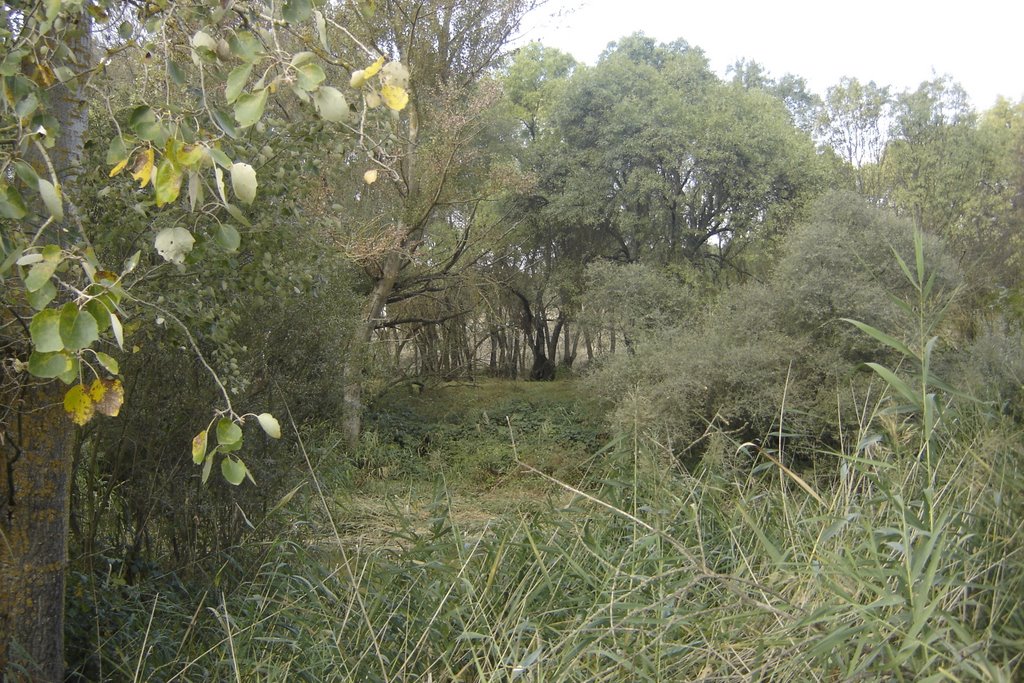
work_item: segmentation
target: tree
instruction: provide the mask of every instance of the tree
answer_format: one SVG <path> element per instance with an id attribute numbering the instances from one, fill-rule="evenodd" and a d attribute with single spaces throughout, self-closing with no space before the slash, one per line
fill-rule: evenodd
<path id="1" fill-rule="evenodd" d="M 947 240 L 965 268 L 981 281 L 988 280 L 991 286 L 993 274 L 1001 271 L 1006 255 L 1006 238 L 1014 234 L 1012 219 L 1014 162 L 1011 150 L 1013 145 L 1006 133 L 1013 129 L 981 126 L 962 88 L 947 77 L 924 82 L 916 90 L 904 92 L 896 98 L 892 139 L 886 149 L 882 165 L 887 203 L 912 219 L 922 228 L 941 234 Z"/>
<path id="2" fill-rule="evenodd" d="M 399 142 L 388 147 L 377 147 L 367 150 L 380 168 L 370 169 L 371 178 L 387 186 L 391 199 L 380 205 L 387 235 L 365 268 L 371 280 L 361 324 L 348 345 L 344 377 L 346 409 L 343 428 L 350 451 L 358 447 L 364 401 L 363 389 L 370 342 L 387 315 L 387 306 L 436 286 L 434 277 L 420 273 L 401 283 L 421 247 L 430 240 L 430 229 L 446 209 L 472 214 L 468 207 L 482 199 L 459 184 L 466 158 L 473 155 L 472 140 L 480 131 L 481 117 L 494 101 L 486 88 L 477 86 L 481 78 L 499 63 L 503 50 L 525 12 L 533 6 L 533 0 L 490 0 L 474 3 L 451 0 L 392 0 L 382 3 L 377 12 L 365 21 L 363 28 L 379 53 L 395 55 L 410 71 L 409 103 L 404 117 L 394 122 L 385 135 Z M 465 252 L 454 253 L 456 262 Z"/>
<path id="3" fill-rule="evenodd" d="M 881 160 L 888 138 L 888 123 L 892 103 L 888 86 L 879 86 L 873 81 L 863 84 L 857 78 L 845 77 L 836 85 L 828 89 L 817 123 L 817 137 L 848 164 L 853 176 L 853 189 L 866 197 L 877 198 L 880 191 L 877 180 L 877 167 Z"/>
<path id="4" fill-rule="evenodd" d="M 288 50 L 281 45 L 321 44 L 326 58 L 326 17 L 305 0 L 294 0 L 270 13 L 261 3 L 150 4 L 52 2 L 44 5 L 5 5 L 0 21 L 4 91 L 0 124 L 5 132 L 0 212 L 7 221 L 2 237 L 3 314 L 0 322 L 4 363 L 0 483 L 3 490 L 0 555 L 0 666 L 8 676 L 50 681 L 62 679 L 63 594 L 67 547 L 68 485 L 71 452 L 80 437 L 73 426 L 87 423 L 97 414 L 116 416 L 124 398 L 116 355 L 131 334 L 127 319 L 138 305 L 162 312 L 158 303 L 141 301 L 133 294 L 143 257 L 137 253 L 113 268 L 94 247 L 107 226 L 89 223 L 87 207 L 108 194 L 89 195 L 78 167 L 88 137 L 86 91 L 97 72 L 94 63 L 106 64 L 122 53 L 136 55 L 147 74 L 123 116 L 111 108 L 101 114 L 115 130 L 111 140 L 92 140 L 105 147 L 111 183 L 138 183 L 128 207 L 151 216 L 173 214 L 177 217 L 144 237 L 167 268 L 188 269 L 196 245 L 208 241 L 235 252 L 241 240 L 236 225 L 249 223 L 241 207 L 256 200 L 259 183 L 246 136 L 265 132 L 264 111 L 285 90 L 329 123 L 348 121 L 351 111 L 340 89 L 325 83 L 326 74 L 313 50 Z M 250 474 L 238 452 L 242 445 L 242 424 L 251 417 L 272 437 L 281 433 L 273 416 L 238 413 L 219 378 L 213 377 L 223 401 L 207 428 L 197 435 L 191 451 L 205 481 L 216 459 L 226 480 L 238 485 Z M 401 70 L 393 66 L 385 74 L 367 73 L 357 87 L 399 111 L 407 94 L 387 77 Z M 211 369 L 187 328 L 183 334 L 205 367 Z M 161 320 L 178 321 L 173 314 L 161 312 Z"/>

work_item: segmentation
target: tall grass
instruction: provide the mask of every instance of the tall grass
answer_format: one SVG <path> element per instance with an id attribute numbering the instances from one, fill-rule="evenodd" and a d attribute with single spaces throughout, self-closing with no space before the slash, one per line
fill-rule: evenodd
<path id="1" fill-rule="evenodd" d="M 255 567 L 224 565 L 215 588 L 197 589 L 166 582 L 143 589 L 111 586 L 98 599 L 116 610 L 96 622 L 98 657 L 80 670 L 85 677 L 118 680 L 617 681 L 736 680 L 1015 680 L 1024 673 L 1024 571 L 1020 525 L 1024 504 L 1019 431 L 972 409 L 959 412 L 935 444 L 932 464 L 915 456 L 920 427 L 910 416 L 886 413 L 881 402 L 866 412 L 861 431 L 816 471 L 793 472 L 747 445 L 753 465 L 748 476 L 732 479 L 711 468 L 689 473 L 677 468 L 667 449 L 637 433 L 617 439 L 602 453 L 599 475 L 544 510 L 466 530 L 452 520 L 444 491 L 439 491 L 427 528 L 396 513 L 394 543 L 368 548 L 280 539 L 264 547 Z"/>
<path id="2" fill-rule="evenodd" d="M 787 461 L 784 406 L 775 432 L 762 444 L 730 442 L 728 433 L 708 435 L 713 446 L 697 470 L 684 470 L 669 448 L 642 432 L 640 419 L 593 456 L 584 481 L 565 484 L 522 462 L 523 475 L 553 482 L 563 491 L 545 507 L 467 527 L 455 521 L 446 489 L 439 487 L 426 525 L 396 509 L 390 541 L 367 548 L 344 540 L 335 525 L 334 508 L 310 466 L 315 500 L 333 532 L 328 536 L 286 537 L 230 557 L 199 588 L 165 577 L 137 587 L 82 581 L 72 604 L 95 606 L 82 638 L 94 642 L 96 654 L 76 663 L 79 677 L 92 680 L 347 681 L 1007 681 L 1024 679 L 1024 476 L 1019 467 L 1024 451 L 1020 424 L 948 388 L 930 369 L 942 307 L 933 307 L 919 239 L 915 266 L 900 265 L 919 296 L 906 307 L 920 322 L 906 339 L 860 324 L 862 330 L 906 356 L 904 368 L 873 367 L 881 380 L 861 404 L 857 431 L 842 434 L 839 446 L 798 471 Z M 519 462 L 515 431 L 510 429 L 508 457 Z"/>

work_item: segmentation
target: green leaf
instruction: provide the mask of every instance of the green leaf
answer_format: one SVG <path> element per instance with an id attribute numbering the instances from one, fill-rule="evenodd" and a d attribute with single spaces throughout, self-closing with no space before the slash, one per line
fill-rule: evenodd
<path id="1" fill-rule="evenodd" d="M 912 405 L 918 406 L 920 402 L 920 397 L 900 378 L 890 370 L 876 363 L 870 362 L 866 364 L 871 368 L 888 383 L 890 387 L 896 391 Z"/>
<path id="2" fill-rule="evenodd" d="M 112 312 L 109 315 L 110 319 L 111 329 L 114 335 L 120 349 L 124 350 L 124 336 L 122 324 L 116 314 Z"/>
<path id="3" fill-rule="evenodd" d="M 240 426 L 228 418 L 225 417 L 220 419 L 217 425 L 217 440 L 222 450 L 236 450 L 241 447 L 242 437 L 242 431 Z"/>
<path id="4" fill-rule="evenodd" d="M 232 163 L 231 159 L 221 150 L 215 147 L 209 149 L 210 155 L 217 165 L 224 169 L 229 169 Z"/>
<path id="5" fill-rule="evenodd" d="M 300 23 L 305 21 L 311 16 L 312 10 L 312 6 L 310 0 L 286 0 L 283 9 L 282 14 L 285 20 L 292 24 Z"/>
<path id="6" fill-rule="evenodd" d="M 199 173 L 190 168 L 188 183 L 188 194 L 190 211 L 194 212 L 197 205 L 201 205 L 204 200 L 204 193 Z"/>
<path id="7" fill-rule="evenodd" d="M 173 60 L 168 60 L 167 65 L 167 71 L 172 81 L 179 86 L 185 85 L 187 79 L 185 74 L 181 67 Z"/>
<path id="8" fill-rule="evenodd" d="M 293 55 L 290 61 L 290 65 L 296 68 L 308 63 L 313 62 L 316 58 L 315 52 L 303 51 Z"/>
<path id="9" fill-rule="evenodd" d="M 52 217 L 57 221 L 62 221 L 64 216 L 60 188 L 55 186 L 48 181 L 40 178 L 39 183 L 39 193 L 47 209 Z"/>
<path id="10" fill-rule="evenodd" d="M 242 95 L 236 100 L 234 108 L 234 115 L 240 126 L 244 128 L 253 125 L 262 117 L 268 98 L 268 89 L 264 88 L 256 93 Z"/>
<path id="11" fill-rule="evenodd" d="M 871 326 L 856 320 L 846 318 L 842 318 L 842 320 L 855 326 L 863 332 L 880 342 L 889 347 L 908 357 L 912 357 L 913 355 L 909 347 L 901 341 Z"/>
<path id="12" fill-rule="evenodd" d="M 229 104 L 234 102 L 240 95 L 252 71 L 253 67 L 253 63 L 246 63 L 232 70 L 226 79 L 225 98 Z"/>
<path id="13" fill-rule="evenodd" d="M 206 460 L 202 473 L 202 482 L 204 485 L 207 481 L 212 470 L 212 465 L 214 461 L 214 454 L 218 450 L 215 448 L 209 455 Z"/>
<path id="14" fill-rule="evenodd" d="M 238 199 L 245 204 L 251 204 L 255 199 L 258 184 L 255 171 L 250 164 L 239 162 L 232 165 L 231 170 L 231 179 L 233 192 Z"/>
<path id="15" fill-rule="evenodd" d="M 329 52 L 330 50 L 328 42 L 328 38 L 325 15 L 319 10 L 315 10 L 314 13 L 316 29 L 321 44 L 325 51 Z"/>
<path id="16" fill-rule="evenodd" d="M 158 208 L 176 200 L 179 196 L 183 173 L 169 159 L 165 158 L 159 164 L 154 182 L 156 201 Z"/>
<path id="17" fill-rule="evenodd" d="M 24 279 L 24 283 L 27 291 L 33 292 L 43 287 L 50 279 L 54 273 L 58 264 L 50 261 L 43 261 L 33 265 L 28 274 Z"/>
<path id="18" fill-rule="evenodd" d="M 52 281 L 47 280 L 45 284 L 40 288 L 34 291 L 25 292 L 29 303 L 36 311 L 41 311 L 53 301 L 57 294 L 57 290 Z"/>
<path id="19" fill-rule="evenodd" d="M 237 221 L 246 227 L 251 227 L 251 223 L 240 209 L 234 205 L 229 203 L 225 205 L 225 207 L 229 214 Z"/>
<path id="20" fill-rule="evenodd" d="M 106 165 L 115 165 L 129 158 L 129 152 L 122 137 L 116 136 L 110 141 L 106 155 Z"/>
<path id="21" fill-rule="evenodd" d="M 265 432 L 266 434 L 275 439 L 281 438 L 281 430 L 278 420 L 268 413 L 263 413 L 256 416 L 261 427 Z"/>
<path id="22" fill-rule="evenodd" d="M 201 464 L 206 456 L 208 440 L 208 430 L 205 429 L 193 438 L 192 443 L 191 450 L 193 462 L 196 464 Z"/>
<path id="23" fill-rule="evenodd" d="M 38 352 L 43 353 L 60 351 L 64 349 L 64 344 L 60 332 L 61 311 L 54 309 L 47 309 L 35 314 L 31 320 L 29 327 L 30 333 L 34 348 Z"/>
<path id="24" fill-rule="evenodd" d="M 241 460 L 237 460 L 229 456 L 225 456 L 221 462 L 221 469 L 223 477 L 231 484 L 237 486 L 244 480 L 247 473 L 246 465 Z"/>
<path id="25" fill-rule="evenodd" d="M 33 376 L 46 379 L 57 378 L 73 368 L 73 364 L 70 356 L 62 352 L 51 353 L 33 351 L 29 359 L 28 366 L 29 371 Z"/>
<path id="26" fill-rule="evenodd" d="M 313 96 L 313 100 L 317 110 L 321 117 L 326 120 L 337 123 L 347 120 L 350 113 L 348 104 L 343 94 L 335 88 L 328 86 L 322 86 Z"/>
<path id="27" fill-rule="evenodd" d="M 297 68 L 298 75 L 297 82 L 298 87 L 306 91 L 314 91 L 326 79 L 326 75 L 324 71 L 318 64 L 312 63 L 307 63 Z"/>
<path id="28" fill-rule="evenodd" d="M 230 138 L 237 139 L 239 135 L 237 130 L 229 117 L 222 111 L 216 108 L 211 108 L 211 112 L 213 117 L 214 122 L 220 130 L 230 137 Z M 213 156 L 213 151 L 211 151 L 211 156 Z"/>
<path id="29" fill-rule="evenodd" d="M 214 240 L 224 249 L 229 252 L 236 252 L 240 245 L 241 237 L 238 231 L 231 224 L 223 223 L 215 227 L 213 234 Z"/>
<path id="30" fill-rule="evenodd" d="M 96 352 L 96 358 L 103 368 L 113 375 L 119 374 L 119 364 L 116 359 L 103 352 Z"/>
<path id="31" fill-rule="evenodd" d="M 19 220 L 23 218 L 27 215 L 28 211 L 23 199 L 14 187 L 4 185 L 0 184 L 1 191 L 0 192 L 0 216 L 8 219 Z"/>
<path id="32" fill-rule="evenodd" d="M 263 47 L 258 38 L 249 31 L 242 30 L 236 32 L 230 37 L 228 41 L 231 52 L 240 59 L 246 62 L 255 62 L 263 52 Z"/>
<path id="33" fill-rule="evenodd" d="M 26 162 L 19 160 L 14 162 L 15 172 L 17 176 L 25 185 L 34 190 L 38 190 L 38 185 L 39 177 L 35 170 Z"/>
<path id="34" fill-rule="evenodd" d="M 64 348 L 73 351 L 88 348 L 91 344 L 99 339 L 98 323 L 88 311 L 79 309 L 76 304 L 69 302 L 62 309 L 60 313 L 60 334 Z"/>

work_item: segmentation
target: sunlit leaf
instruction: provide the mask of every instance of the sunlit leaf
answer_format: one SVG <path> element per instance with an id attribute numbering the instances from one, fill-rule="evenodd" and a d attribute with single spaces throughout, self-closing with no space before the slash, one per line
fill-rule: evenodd
<path id="1" fill-rule="evenodd" d="M 318 64 L 312 63 L 306 63 L 297 69 L 298 76 L 297 81 L 297 85 L 302 89 L 308 91 L 314 91 L 326 79 L 326 75 L 324 71 Z"/>
<path id="2" fill-rule="evenodd" d="M 392 85 L 384 85 L 380 90 L 380 96 L 386 106 L 395 111 L 401 111 L 408 104 L 409 98 L 407 91 L 400 87 Z"/>
<path id="3" fill-rule="evenodd" d="M 242 202 L 246 204 L 251 204 L 255 199 L 258 184 L 255 171 L 251 165 L 243 162 L 239 162 L 232 165 L 231 170 L 231 176 L 232 188 L 235 195 Z"/>
<path id="4" fill-rule="evenodd" d="M 161 229 L 156 238 L 154 244 L 159 254 L 167 261 L 178 264 L 183 264 L 187 255 L 192 250 L 195 240 L 193 236 L 187 229 L 179 227 Z"/>
<path id="5" fill-rule="evenodd" d="M 232 34 L 228 41 L 228 43 L 231 53 L 240 59 L 247 62 L 255 62 L 263 52 L 263 47 L 258 38 L 249 31 L 241 30 Z"/>
<path id="6" fill-rule="evenodd" d="M 313 96 L 313 100 L 317 110 L 321 117 L 326 120 L 337 123 L 347 120 L 349 116 L 349 106 L 343 94 L 335 88 L 328 86 L 324 86 L 319 88 Z"/>
<path id="7" fill-rule="evenodd" d="M 110 314 L 111 331 L 112 331 L 119 346 L 123 351 L 124 345 L 124 333 L 122 324 L 117 315 L 112 312 Z"/>
<path id="8" fill-rule="evenodd" d="M 203 188 L 198 171 L 190 170 L 188 182 L 188 194 L 190 211 L 194 212 L 197 205 L 202 205 L 204 198 Z"/>
<path id="9" fill-rule="evenodd" d="M 38 187 L 40 196 L 51 216 L 57 221 L 63 220 L 64 215 L 62 198 L 59 186 L 55 186 L 45 179 L 40 178 Z"/>
<path id="10" fill-rule="evenodd" d="M 81 426 L 87 423 L 93 416 L 95 412 L 95 405 L 85 385 L 81 384 L 77 384 L 70 389 L 65 395 L 63 403 L 66 412 L 74 423 Z"/>
<path id="11" fill-rule="evenodd" d="M 234 110 L 234 115 L 240 126 L 245 127 L 253 125 L 262 117 L 268 98 L 268 90 L 264 88 L 256 93 L 246 94 L 241 96 L 235 101 Z"/>
<path id="12" fill-rule="evenodd" d="M 225 95 L 225 99 L 229 104 L 235 102 L 240 95 L 250 75 L 253 68 L 253 63 L 245 63 L 231 71 L 226 80 Z"/>
<path id="13" fill-rule="evenodd" d="M 221 469 L 223 477 L 231 484 L 237 486 L 245 479 L 247 472 L 246 466 L 241 460 L 237 460 L 229 456 L 225 456 L 221 462 Z"/>
<path id="14" fill-rule="evenodd" d="M 24 279 L 25 288 L 30 292 L 36 291 L 45 285 L 50 279 L 54 273 L 58 264 L 48 261 L 43 261 L 33 265 Z"/>
<path id="15" fill-rule="evenodd" d="M 325 51 L 330 51 L 325 17 L 321 11 L 315 9 L 314 14 L 317 34 L 321 44 Z"/>
<path id="16" fill-rule="evenodd" d="M 269 413 L 263 413 L 256 416 L 262 429 L 271 437 L 277 439 L 281 438 L 281 429 L 278 421 Z"/>

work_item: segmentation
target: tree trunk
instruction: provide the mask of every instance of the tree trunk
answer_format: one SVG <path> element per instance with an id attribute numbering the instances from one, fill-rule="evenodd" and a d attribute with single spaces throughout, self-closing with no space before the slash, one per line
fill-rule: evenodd
<path id="1" fill-rule="evenodd" d="M 384 258 L 381 268 L 381 275 L 377 280 L 371 293 L 366 312 L 355 333 L 350 344 L 343 367 L 343 411 L 342 430 L 349 453 L 355 453 L 359 445 L 361 432 L 363 404 L 362 391 L 365 378 L 366 365 L 369 361 L 370 344 L 377 325 L 383 314 L 385 306 L 397 280 L 402 264 L 402 254 L 393 252 Z"/>
<path id="2" fill-rule="evenodd" d="M 70 484 L 75 432 L 63 409 L 64 386 L 57 382 L 35 383 L 25 377 L 14 377 L 0 394 L 8 405 L 0 422 L 0 631 L 0 673 L 4 680 L 57 683 L 64 680 L 64 605 L 70 512 Z M 49 155 L 65 197 L 71 198 L 80 169 L 89 114 L 84 82 L 92 64 L 91 16 L 85 11 L 66 19 L 77 24 L 66 34 L 63 64 L 81 77 L 54 85 L 47 98 L 47 110 L 58 122 L 61 130 Z M 69 235 L 82 238 L 77 232 L 63 232 L 73 221 L 60 226 L 54 224 L 44 239 L 63 244 Z M 2 339 L 0 343 L 10 351 L 10 342 L 20 345 L 28 341 Z M 68 215 L 73 216 L 77 208 L 68 202 Z M 28 382 L 16 389 L 15 382 Z"/>
<path id="3" fill-rule="evenodd" d="M 4 680 L 19 681 L 60 682 L 64 676 L 63 648 L 65 575 L 67 556 L 71 458 L 75 432 L 62 407 L 63 386 L 55 382 L 25 388 L 17 406 L 18 414 L 6 428 L 0 443 L 3 467 L 0 471 L 0 531 L 0 671 L 6 672 Z"/>

